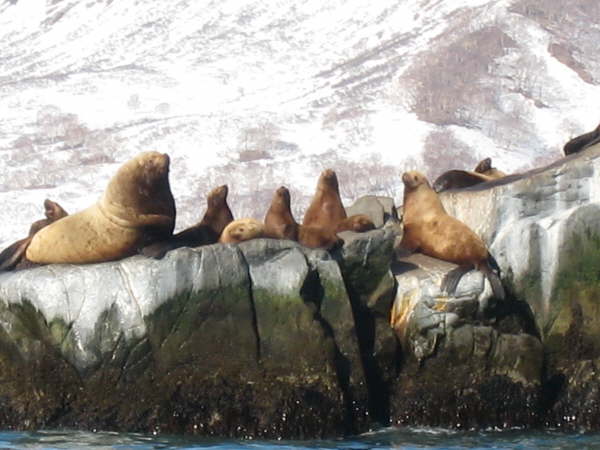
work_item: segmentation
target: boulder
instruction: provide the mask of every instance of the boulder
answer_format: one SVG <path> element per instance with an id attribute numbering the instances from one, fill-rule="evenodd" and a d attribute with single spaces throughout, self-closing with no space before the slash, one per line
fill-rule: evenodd
<path id="1" fill-rule="evenodd" d="M 394 424 L 438 426 L 469 429 L 474 428 L 532 426 L 540 423 L 542 411 L 543 348 L 530 317 L 523 313 L 523 304 L 510 298 L 498 304 L 492 297 L 491 285 L 481 272 L 473 270 L 464 275 L 452 297 L 440 291 L 441 280 L 456 265 L 417 254 L 396 261 L 393 267 L 398 286 L 391 317 L 391 323 L 402 345 L 403 367 L 391 390 L 391 419 Z"/>
<path id="2" fill-rule="evenodd" d="M 376 228 L 381 228 L 388 220 L 398 221 L 398 217 L 393 199 L 389 197 L 369 195 L 365 195 L 357 199 L 353 204 L 345 209 L 348 216 L 359 214 L 364 214 L 370 217 Z"/>
<path id="3" fill-rule="evenodd" d="M 370 426 L 367 390 L 351 305 L 338 264 L 327 252 L 307 249 L 288 241 L 260 239 L 237 245 L 218 244 L 194 249 L 177 249 L 159 261 L 138 256 L 115 262 L 82 266 L 54 265 L 0 275 L 0 333 L 4 344 L 0 350 L 2 408 L 0 418 L 4 427 L 66 427 L 201 434 L 218 436 L 309 438 L 340 435 L 365 431 Z"/>
<path id="4" fill-rule="evenodd" d="M 600 191 L 597 186 L 600 175 L 600 144 L 596 144 L 579 153 L 560 159 L 546 167 L 465 189 L 441 193 L 441 199 L 447 211 L 468 225 L 484 239 L 503 271 L 503 281 L 512 298 L 525 301 L 531 310 L 536 329 L 543 343 L 546 371 L 544 386 L 547 419 L 544 423 L 569 429 L 577 429 L 599 423 L 600 409 L 595 393 L 600 389 L 600 383 L 584 371 L 592 369 L 600 355 L 600 325 L 597 319 L 600 306 Z"/>
<path id="5" fill-rule="evenodd" d="M 345 232 L 339 234 L 345 241 L 338 258 L 344 281 L 352 304 L 362 360 L 369 391 L 369 409 L 374 419 L 383 425 L 389 423 L 389 410 L 390 388 L 396 376 L 398 349 L 398 343 L 389 324 L 389 315 L 396 289 L 396 283 L 390 269 L 394 254 L 394 242 L 397 235 L 397 224 L 389 220 L 384 227 L 364 233 Z"/>

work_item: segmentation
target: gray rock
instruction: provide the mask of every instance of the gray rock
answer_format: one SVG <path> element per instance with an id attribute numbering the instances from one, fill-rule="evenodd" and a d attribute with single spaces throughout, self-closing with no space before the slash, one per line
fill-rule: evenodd
<path id="1" fill-rule="evenodd" d="M 399 221 L 393 199 L 389 197 L 368 195 L 358 198 L 353 204 L 345 209 L 348 216 L 359 214 L 364 214 L 370 217 L 377 229 L 381 227 L 389 220 Z"/>
<path id="2" fill-rule="evenodd" d="M 117 262 L 82 266 L 54 265 L 0 275 L 0 356 L 0 393 L 11 411 L 37 411 L 33 417 L 28 413 L 11 413 L 3 423 L 9 427 L 28 422 L 32 427 L 59 426 L 148 431 L 157 428 L 167 431 L 239 436 L 292 437 L 336 435 L 365 430 L 370 426 L 368 393 L 352 307 L 338 263 L 325 251 L 308 249 L 289 241 L 259 239 L 236 245 L 217 245 L 170 251 L 161 261 L 137 256 Z M 62 371 L 62 379 L 44 376 Z M 133 383 L 138 395 L 130 396 Z M 375 244 L 366 247 L 377 254 Z M 355 258 L 370 259 L 357 253 Z M 388 245 L 380 239 L 376 245 Z"/>

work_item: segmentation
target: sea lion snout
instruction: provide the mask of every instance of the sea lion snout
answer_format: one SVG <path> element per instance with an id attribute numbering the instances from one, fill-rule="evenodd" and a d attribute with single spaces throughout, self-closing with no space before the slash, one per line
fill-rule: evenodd
<path id="1" fill-rule="evenodd" d="M 281 198 L 285 202 L 289 204 L 291 199 L 290 200 L 290 195 L 289 190 L 284 186 L 280 186 L 276 191 L 276 196 Z"/>
<path id="2" fill-rule="evenodd" d="M 225 201 L 227 197 L 228 193 L 228 185 L 222 185 L 215 188 L 209 193 L 208 198 L 208 202 L 212 205 L 216 205 Z"/>
<path id="3" fill-rule="evenodd" d="M 338 181 L 336 173 L 333 169 L 327 168 L 329 169 L 326 169 L 322 172 L 320 177 L 322 181 L 328 185 L 337 189 L 338 187 Z"/>

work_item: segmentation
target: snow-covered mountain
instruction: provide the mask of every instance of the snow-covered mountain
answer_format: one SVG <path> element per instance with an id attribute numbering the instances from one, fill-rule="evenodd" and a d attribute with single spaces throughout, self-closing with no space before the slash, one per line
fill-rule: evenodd
<path id="1" fill-rule="evenodd" d="M 483 157 L 492 156 L 497 167 L 510 173 L 560 158 L 562 145 L 571 137 L 594 128 L 600 120 L 600 64 L 595 54 L 600 37 L 600 3 L 596 0 L 512 0 L 329 0 L 248 1 L 170 0 L 4 0 L 0 10 L 0 247 L 26 235 L 30 223 L 43 215 L 42 200 L 50 197 L 72 213 L 94 203 L 119 165 L 140 151 L 157 150 L 171 154 L 171 184 L 178 208 L 178 230 L 200 220 L 209 188 L 226 182 L 230 187 L 230 204 L 236 216 L 263 216 L 274 189 L 283 184 L 290 188 L 296 214 L 300 219 L 321 170 L 329 166 L 337 170 L 346 203 L 363 194 L 378 193 L 401 198 L 400 173 L 407 168 L 420 167 L 432 177 L 449 168 L 470 167 Z"/>

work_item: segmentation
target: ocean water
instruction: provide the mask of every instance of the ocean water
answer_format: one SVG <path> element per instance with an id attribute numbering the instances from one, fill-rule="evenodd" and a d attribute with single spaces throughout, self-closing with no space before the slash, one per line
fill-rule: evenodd
<path id="1" fill-rule="evenodd" d="M 69 431 L 52 431 L 22 432 L 10 431 L 0 432 L 0 449 L 80 449 L 84 448 L 103 449 L 191 449 L 240 450 L 316 450 L 320 449 L 335 450 L 341 449 L 356 450 L 379 449 L 428 449 L 432 448 L 455 449 L 569 449 L 600 448 L 600 433 L 564 433 L 557 431 L 523 431 L 519 430 L 474 432 L 458 432 L 440 429 L 424 428 L 388 428 L 354 437 L 335 440 L 291 441 L 269 441 L 208 439 L 189 436 L 150 435 L 127 433 Z"/>

